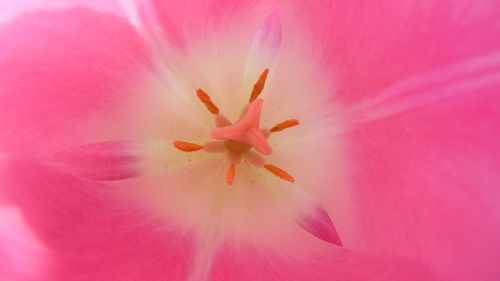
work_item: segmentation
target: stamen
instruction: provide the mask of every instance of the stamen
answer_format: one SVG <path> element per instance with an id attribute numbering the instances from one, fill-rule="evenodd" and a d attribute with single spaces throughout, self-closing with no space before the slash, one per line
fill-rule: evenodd
<path id="1" fill-rule="evenodd" d="M 212 102 L 210 96 L 205 92 L 201 89 L 199 89 L 195 92 L 197 92 L 197 95 L 201 102 L 203 102 L 208 110 L 213 114 L 219 114 L 219 110 L 217 106 Z"/>
<path id="2" fill-rule="evenodd" d="M 290 182 L 294 182 L 294 178 L 289 174 L 285 171 L 275 166 L 270 164 L 266 164 L 265 166 L 264 164 L 264 168 L 278 177 L 282 179 Z"/>
<path id="3" fill-rule="evenodd" d="M 191 152 L 203 149 L 205 147 L 203 146 L 198 144 L 181 141 L 174 141 L 173 144 L 176 148 L 182 151 L 187 152 Z"/>
<path id="4" fill-rule="evenodd" d="M 269 69 L 266 68 L 261 74 L 258 79 L 258 81 L 254 84 L 250 99 L 249 98 L 249 103 L 252 103 L 261 93 L 264 88 L 265 82 L 266 81 L 269 70 Z"/>
<path id="5" fill-rule="evenodd" d="M 226 177 L 226 181 L 228 185 L 232 185 L 234 181 L 235 173 L 235 164 L 233 163 L 231 163 L 228 168 L 228 169 Z"/>
<path id="6" fill-rule="evenodd" d="M 278 132 L 291 127 L 299 125 L 299 121 L 296 119 L 289 119 L 291 120 L 287 120 L 276 125 L 269 131 L 273 132 Z"/>

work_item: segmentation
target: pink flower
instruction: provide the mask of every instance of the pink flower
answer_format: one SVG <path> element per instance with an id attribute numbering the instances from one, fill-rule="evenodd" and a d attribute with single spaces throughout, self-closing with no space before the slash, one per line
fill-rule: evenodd
<path id="1" fill-rule="evenodd" d="M 496 1 L 284 1 L 124 1 L 85 1 L 86 7 L 68 7 L 62 2 L 49 5 L 50 10 L 22 8 L 25 13 L 6 13 L 0 32 L 0 280 L 23 281 L 186 280 L 190 281 L 269 280 L 498 280 L 500 276 L 500 132 L 500 3 Z"/>

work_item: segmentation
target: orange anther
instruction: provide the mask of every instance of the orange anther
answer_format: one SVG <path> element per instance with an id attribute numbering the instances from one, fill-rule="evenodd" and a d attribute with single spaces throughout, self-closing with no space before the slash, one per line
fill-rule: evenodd
<path id="1" fill-rule="evenodd" d="M 249 100 L 250 103 L 254 101 L 261 93 L 264 87 L 269 71 L 270 70 L 266 68 L 261 74 L 258 79 L 258 81 L 254 84 L 250 99 Z"/>
<path id="2" fill-rule="evenodd" d="M 174 141 L 173 144 L 176 148 L 182 151 L 187 152 L 191 152 L 203 149 L 204 147 L 204 146 L 193 143 L 186 142 L 182 141 Z"/>
<path id="3" fill-rule="evenodd" d="M 276 132 L 281 131 L 288 128 L 299 125 L 299 121 L 296 119 L 289 119 L 291 120 L 287 120 L 276 125 L 269 131 L 274 132 Z"/>
<path id="4" fill-rule="evenodd" d="M 294 182 L 294 178 L 289 174 L 285 171 L 275 166 L 270 164 L 266 164 L 265 166 L 264 164 L 264 168 L 278 177 L 282 179 L 290 182 Z"/>
<path id="5" fill-rule="evenodd" d="M 203 102 L 208 110 L 213 114 L 219 114 L 219 110 L 217 106 L 212 102 L 209 95 L 201 89 L 199 89 L 196 91 L 197 95 L 201 102 Z"/>
<path id="6" fill-rule="evenodd" d="M 231 163 L 228 168 L 226 177 L 226 181 L 228 185 L 232 185 L 234 181 L 235 173 L 235 164 L 233 163 Z"/>

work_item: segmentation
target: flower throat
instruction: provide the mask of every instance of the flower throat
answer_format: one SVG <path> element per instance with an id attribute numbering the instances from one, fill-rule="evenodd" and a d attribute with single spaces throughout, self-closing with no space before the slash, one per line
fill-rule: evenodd
<path id="1" fill-rule="evenodd" d="M 206 92 L 199 88 L 196 93 L 198 98 L 214 116 L 215 127 L 210 133 L 211 137 L 218 141 L 211 141 L 202 145 L 183 141 L 174 141 L 173 145 L 178 149 L 185 152 L 192 152 L 202 150 L 209 153 L 227 153 L 228 168 L 226 175 L 226 181 L 228 185 L 232 185 L 235 179 L 236 169 L 242 158 L 258 168 L 263 168 L 280 178 L 287 181 L 294 182 L 294 178 L 287 172 L 271 164 L 267 163 L 262 155 L 271 155 L 273 151 L 267 140 L 272 134 L 294 126 L 300 125 L 298 119 L 290 119 L 280 123 L 270 129 L 260 128 L 260 120 L 263 103 L 263 99 L 258 98 L 264 88 L 269 71 L 266 68 L 261 74 L 253 87 L 249 100 L 249 104 L 244 107 L 240 117 L 234 124 L 220 112 L 219 108 L 214 103 Z"/>

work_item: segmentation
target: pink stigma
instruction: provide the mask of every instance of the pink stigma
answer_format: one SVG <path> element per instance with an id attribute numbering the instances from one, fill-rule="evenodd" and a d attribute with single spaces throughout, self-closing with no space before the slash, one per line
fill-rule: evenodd
<path id="1" fill-rule="evenodd" d="M 262 99 L 257 99 L 249 105 L 248 110 L 243 115 L 235 124 L 228 126 L 213 129 L 211 132 L 211 136 L 215 139 L 222 140 L 230 140 L 246 144 L 255 148 L 256 150 L 265 155 L 269 155 L 273 152 L 264 135 L 260 127 L 260 117 L 262 109 L 263 101 Z"/>

